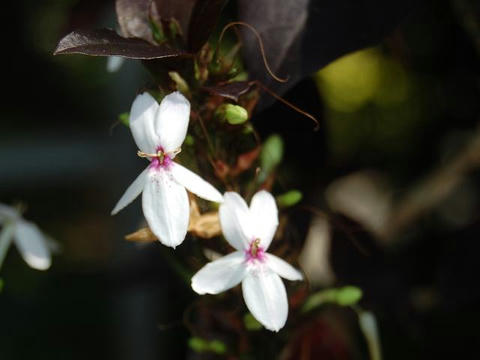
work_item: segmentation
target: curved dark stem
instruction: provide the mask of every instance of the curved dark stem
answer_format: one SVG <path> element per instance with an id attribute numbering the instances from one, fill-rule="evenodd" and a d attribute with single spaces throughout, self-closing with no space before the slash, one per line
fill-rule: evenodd
<path id="1" fill-rule="evenodd" d="M 286 78 L 281 78 L 275 75 L 271 69 L 266 58 L 264 46 L 263 42 L 260 35 L 256 29 L 251 25 L 247 23 L 239 21 L 235 21 L 237 22 L 232 22 L 226 25 L 223 29 L 221 33 L 215 50 L 215 54 L 214 58 L 216 57 L 219 51 L 219 47 L 225 33 L 230 27 L 240 25 L 246 27 L 253 32 L 256 37 L 258 41 L 261 54 L 265 67 L 267 71 L 275 80 L 279 82 L 284 83 L 288 81 L 288 77 Z"/>
<path id="2" fill-rule="evenodd" d="M 273 97 L 291 108 L 301 114 L 307 117 L 312 120 L 315 124 L 314 131 L 318 131 L 320 128 L 320 124 L 318 120 L 311 114 L 299 108 L 283 98 L 271 90 L 259 81 L 257 80 L 256 80 L 252 82 L 258 86 L 263 90 Z"/>

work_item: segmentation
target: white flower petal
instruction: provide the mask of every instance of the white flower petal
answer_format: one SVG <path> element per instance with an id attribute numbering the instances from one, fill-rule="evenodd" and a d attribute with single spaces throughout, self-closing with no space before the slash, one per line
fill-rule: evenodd
<path id="1" fill-rule="evenodd" d="M 240 283 L 246 275 L 247 268 L 245 265 L 245 256 L 243 252 L 237 251 L 207 264 L 194 275 L 191 283 L 193 290 L 199 294 L 217 294 L 233 287 Z"/>
<path id="2" fill-rule="evenodd" d="M 16 219 L 20 216 L 18 212 L 15 208 L 2 204 L 0 204 L 0 222 L 2 223 L 7 220 L 12 220 Z"/>
<path id="3" fill-rule="evenodd" d="M 262 269 L 257 269 L 248 273 L 242 283 L 243 296 L 246 304 L 249 310 L 256 319 L 268 329 L 274 331 L 278 331 L 284 326 L 288 316 L 288 299 L 284 284 L 279 276 L 267 268 Z"/>
<path id="4" fill-rule="evenodd" d="M 26 221 L 20 220 L 16 222 L 14 238 L 15 243 L 21 255 L 30 267 L 40 270 L 45 270 L 49 268 L 51 264 L 51 257 L 45 237 L 36 225 Z"/>
<path id="5" fill-rule="evenodd" d="M 301 272 L 296 269 L 291 265 L 282 259 L 270 253 L 265 254 L 267 260 L 266 263 L 269 268 L 283 278 L 294 281 L 299 280 L 303 280 L 303 276 Z"/>
<path id="6" fill-rule="evenodd" d="M 132 134 L 137 145 L 140 150 L 146 153 L 155 153 L 157 148 L 160 144 L 159 139 L 155 131 L 155 120 L 158 115 L 159 106 L 157 102 L 149 93 L 146 92 L 137 96 L 134 101 L 131 108 L 130 113 L 129 123 Z"/>
<path id="7" fill-rule="evenodd" d="M 15 230 L 15 223 L 13 222 L 9 222 L 5 225 L 4 225 L 0 232 L 0 269 L 2 265 L 8 251 L 10 247 L 11 242 L 13 238 Z"/>
<path id="8" fill-rule="evenodd" d="M 190 102 L 179 92 L 174 92 L 164 97 L 164 98 L 160 104 L 158 115 L 155 124 L 155 130 L 160 140 L 161 145 L 166 152 L 171 152 L 181 147 L 187 132 L 190 114 Z"/>
<path id="9" fill-rule="evenodd" d="M 124 208 L 128 205 L 139 196 L 143 189 L 147 180 L 147 176 L 148 168 L 143 171 L 140 174 L 131 184 L 127 189 L 115 206 L 110 215 L 114 215 Z"/>
<path id="10" fill-rule="evenodd" d="M 278 225 L 278 212 L 276 203 L 274 198 L 268 191 L 263 190 L 256 193 L 253 197 L 250 204 L 250 216 L 251 214 L 252 227 L 255 237 L 260 238 L 260 243 L 264 250 L 267 250 L 273 238 Z"/>
<path id="11" fill-rule="evenodd" d="M 143 212 L 146 219 L 151 230 L 163 244 L 174 248 L 178 245 L 182 243 L 186 235 L 189 221 L 189 205 L 187 193 L 184 187 L 173 180 L 165 169 L 150 169 L 147 174 L 147 178 L 143 192 L 142 199 Z"/>
<path id="12" fill-rule="evenodd" d="M 237 250 L 244 250 L 248 248 L 249 241 L 253 240 L 250 231 L 250 218 L 248 206 L 240 195 L 234 192 L 226 192 L 224 196 L 224 201 L 220 206 L 219 211 L 219 215 L 222 231 L 227 241 Z"/>
<path id="13" fill-rule="evenodd" d="M 177 163 L 172 162 L 169 169 L 171 174 L 176 181 L 183 186 L 188 190 L 198 196 L 204 199 L 215 202 L 223 202 L 223 197 L 221 193 L 210 184 L 204 180 L 199 176 L 181 165 Z"/>

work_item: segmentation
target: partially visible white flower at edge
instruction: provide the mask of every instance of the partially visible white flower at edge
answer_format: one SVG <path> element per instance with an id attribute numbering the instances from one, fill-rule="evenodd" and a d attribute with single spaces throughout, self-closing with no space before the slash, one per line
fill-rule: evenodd
<path id="1" fill-rule="evenodd" d="M 288 316 L 288 300 L 285 287 L 280 277 L 290 280 L 303 280 L 302 274 L 288 263 L 276 256 L 266 252 L 274 236 L 278 223 L 278 210 L 273 196 L 266 191 L 259 191 L 253 197 L 249 208 L 244 200 L 237 193 L 231 192 L 225 193 L 224 200 L 219 209 L 219 214 L 222 231 L 226 239 L 236 251 L 206 265 L 195 274 L 192 279 L 192 289 L 199 294 L 217 294 L 233 287 L 241 282 L 244 300 L 249 310 L 255 318 L 269 330 L 278 331 L 284 326 Z"/>
<path id="2" fill-rule="evenodd" d="M 186 189 L 200 197 L 210 201 L 223 202 L 222 194 L 210 184 L 197 175 L 173 160 L 178 153 L 187 133 L 190 113 L 190 103 L 180 92 L 174 92 L 164 97 L 160 104 L 148 93 L 139 94 L 132 105 L 129 120 L 130 128 L 134 139 L 139 149 L 138 155 L 149 159 L 150 163 L 147 167 L 133 182 L 118 202 L 113 210 L 112 215 L 116 214 L 135 199 L 142 191 L 142 205 L 144 215 L 151 230 L 164 245 L 175 247 L 183 242 L 187 232 L 190 212 Z"/>
<path id="3" fill-rule="evenodd" d="M 33 268 L 39 270 L 47 270 L 51 265 L 50 241 L 34 223 L 24 220 L 18 210 L 0 203 L 0 224 L 2 227 L 0 234 L 0 268 L 12 241 L 14 242 L 20 254 L 28 265 Z"/>

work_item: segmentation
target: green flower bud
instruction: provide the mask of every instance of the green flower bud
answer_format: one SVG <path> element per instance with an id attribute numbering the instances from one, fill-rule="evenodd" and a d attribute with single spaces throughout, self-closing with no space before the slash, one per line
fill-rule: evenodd
<path id="1" fill-rule="evenodd" d="M 127 112 L 126 112 L 118 115 L 118 120 L 124 125 L 128 127 L 129 127 L 129 115 L 131 115 Z"/>
<path id="2" fill-rule="evenodd" d="M 229 124 L 234 125 L 238 125 L 243 123 L 248 120 L 248 113 L 246 109 L 238 105 L 228 104 L 224 104 L 217 109 L 217 115 L 228 122 Z"/>

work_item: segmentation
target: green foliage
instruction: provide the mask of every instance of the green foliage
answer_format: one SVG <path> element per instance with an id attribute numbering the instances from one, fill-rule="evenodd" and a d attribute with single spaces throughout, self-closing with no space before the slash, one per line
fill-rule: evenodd
<path id="1" fill-rule="evenodd" d="M 196 352 L 203 352 L 207 351 L 208 347 L 208 342 L 205 340 L 201 338 L 197 337 L 193 337 L 189 339 L 188 344 L 190 348 Z"/>
<path id="2" fill-rule="evenodd" d="M 227 348 L 225 344 L 222 342 L 218 340 L 214 340 L 210 342 L 209 347 L 210 351 L 211 351 L 218 354 L 222 354 L 226 353 Z"/>
<path id="3" fill-rule="evenodd" d="M 161 25 L 157 24 L 156 22 L 151 19 L 150 18 L 149 25 L 150 23 L 150 28 L 152 32 L 153 39 L 159 44 L 164 42 L 165 40 L 166 42 L 166 37 L 163 30 Z"/>
<path id="4" fill-rule="evenodd" d="M 244 324 L 247 330 L 253 331 L 257 331 L 261 329 L 262 327 L 262 325 L 255 319 L 251 313 L 247 313 L 243 318 Z"/>
<path id="5" fill-rule="evenodd" d="M 194 137 L 192 135 L 188 134 L 187 134 L 185 138 L 184 144 L 188 146 L 193 146 L 195 142 Z"/>
<path id="6" fill-rule="evenodd" d="M 4 286 L 4 282 L 2 278 L 0 278 L 0 294 L 2 291 Z"/>
<path id="7" fill-rule="evenodd" d="M 295 205 L 302 200 L 303 196 L 301 192 L 298 190 L 292 190 L 287 192 L 276 197 L 277 203 L 279 207 L 284 207 L 282 208 L 289 207 Z"/>
<path id="8" fill-rule="evenodd" d="M 267 138 L 263 145 L 262 150 L 260 156 L 261 172 L 259 175 L 259 180 L 260 182 L 264 181 L 269 174 L 281 163 L 283 156 L 284 148 L 284 144 L 282 138 L 278 134 L 274 134 Z"/>
<path id="9" fill-rule="evenodd" d="M 346 287 L 328 289 L 320 291 L 308 297 L 306 301 L 303 306 L 302 311 L 305 312 L 315 309 L 324 304 L 330 303 L 342 306 L 352 306 L 358 303 L 362 297 L 363 294 L 361 289 L 357 287 L 353 286 L 344 286 Z"/>
<path id="10" fill-rule="evenodd" d="M 207 352 L 212 352 L 218 354 L 226 354 L 227 348 L 225 344 L 219 340 L 215 340 L 209 341 L 205 339 L 198 337 L 191 337 L 188 342 L 188 346 L 193 350 L 198 353 Z"/>
<path id="11" fill-rule="evenodd" d="M 130 113 L 126 112 L 118 115 L 118 121 L 124 125 L 128 127 L 129 127 L 129 114 Z"/>

